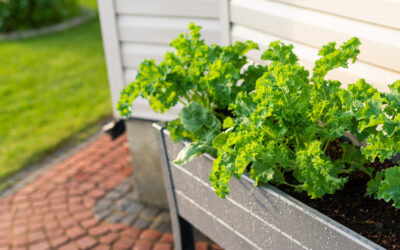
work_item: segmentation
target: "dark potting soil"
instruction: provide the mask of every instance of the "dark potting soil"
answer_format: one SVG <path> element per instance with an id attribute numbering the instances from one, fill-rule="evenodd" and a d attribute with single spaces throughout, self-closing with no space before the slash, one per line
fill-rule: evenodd
<path id="1" fill-rule="evenodd" d="M 279 188 L 306 204 L 369 239 L 381 246 L 388 249 L 400 249 L 400 209 L 396 210 L 392 205 L 392 202 L 388 203 L 382 200 L 376 200 L 372 198 L 365 197 L 366 187 L 369 177 L 364 173 L 360 171 L 352 174 L 342 190 L 338 191 L 332 195 L 326 195 L 320 199 L 310 199 L 306 193 L 297 193 L 291 189 L 280 186 Z M 333 143 L 329 146 L 328 153 L 332 158 L 341 158 L 341 149 L 338 143 Z M 387 161 L 381 163 L 377 160 L 373 163 L 367 164 L 377 170 L 388 168 L 394 166 L 393 162 Z"/>

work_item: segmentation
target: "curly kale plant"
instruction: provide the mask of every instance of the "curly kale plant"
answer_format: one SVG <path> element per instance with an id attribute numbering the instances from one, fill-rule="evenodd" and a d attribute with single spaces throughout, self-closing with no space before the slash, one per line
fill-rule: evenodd
<path id="1" fill-rule="evenodd" d="M 323 46 L 319 53 L 321 57 L 315 64 L 312 75 L 297 63 L 297 58 L 291 47 L 278 42 L 271 43 L 269 49 L 263 54 L 262 59 L 271 61 L 268 70 L 257 80 L 255 90 L 249 94 L 241 92 L 229 107 L 235 118 L 227 117 L 223 123 L 226 130 L 215 138 L 212 145 L 218 150 L 218 156 L 214 163 L 210 178 L 217 194 L 222 197 L 229 193 L 229 182 L 232 176 L 240 177 L 250 166 L 250 177 L 255 180 L 255 184 L 271 182 L 277 185 L 287 185 L 293 187 L 298 191 L 305 191 L 313 198 L 319 198 L 327 194 L 332 194 L 347 182 L 349 174 L 356 170 L 361 170 L 374 179 L 368 183 L 367 194 L 386 201 L 393 201 L 396 208 L 400 208 L 400 167 L 394 167 L 377 172 L 373 178 L 375 170 L 364 166 L 367 160 L 374 161 L 376 157 L 383 161 L 400 151 L 400 116 L 398 112 L 400 108 L 400 81 L 390 84 L 390 92 L 386 94 L 379 92 L 362 79 L 344 89 L 339 81 L 326 80 L 325 76 L 330 70 L 340 67 L 347 67 L 350 60 L 354 62 L 359 52 L 359 39 L 352 38 L 337 49 L 335 42 Z M 367 138 L 367 145 L 360 150 L 351 144 L 342 143 L 343 157 L 333 162 L 326 153 L 329 143 L 340 138 L 348 130 L 361 141 Z"/>
<path id="2" fill-rule="evenodd" d="M 220 140 L 213 145 L 218 149 L 218 157 L 215 161 L 213 170 L 210 178 L 217 193 L 220 197 L 224 197 L 229 191 L 229 182 L 232 175 L 239 177 L 246 169 L 251 164 L 250 175 L 256 184 L 270 182 L 278 185 L 285 184 L 307 192 L 313 198 L 321 197 L 325 194 L 331 194 L 343 187 L 348 178 L 338 176 L 354 168 L 352 161 L 349 169 L 345 165 L 344 159 L 358 160 L 353 158 L 354 151 L 351 145 L 347 145 L 344 158 L 333 163 L 325 153 L 327 147 L 331 141 L 342 136 L 344 132 L 352 128 L 352 114 L 345 108 L 343 96 L 346 91 L 340 88 L 340 83 L 336 81 L 325 80 L 324 77 L 329 70 L 342 66 L 346 67 L 349 60 L 354 60 L 359 52 L 357 48 L 359 44 L 358 39 L 351 39 L 337 50 L 333 42 L 323 47 L 320 52 L 321 58 L 315 63 L 314 74 L 310 77 L 309 72 L 297 63 L 297 57 L 292 51 L 292 46 L 287 46 L 278 42 L 272 43 L 267 51 L 262 55 L 262 59 L 271 61 L 267 71 L 257 81 L 255 91 L 249 94 L 240 93 L 235 102 L 229 107 L 235 115 L 234 119 L 228 118 L 224 123 L 225 128 L 230 128 L 224 132 L 224 141 Z M 290 183 L 284 179 L 287 172 L 295 178 L 294 183 Z M 245 102 L 246 112 L 242 111 Z"/>
<path id="3" fill-rule="evenodd" d="M 217 194 L 223 199 L 229 192 L 229 183 L 232 176 L 239 178 L 246 170 L 257 185 L 261 183 L 272 183 L 276 185 L 288 185 L 300 192 L 306 191 L 311 198 L 320 198 L 342 188 L 352 172 L 359 170 L 371 177 L 367 189 L 367 195 L 393 203 L 396 208 L 400 208 L 400 167 L 394 167 L 378 171 L 364 166 L 367 161 L 374 161 L 377 156 L 382 161 L 400 151 L 400 81 L 393 83 L 388 93 L 381 93 L 362 79 L 344 89 L 339 81 L 325 79 L 328 72 L 339 67 L 345 67 L 356 60 L 360 43 L 357 38 L 352 38 L 339 47 L 334 43 L 326 44 L 319 52 L 320 58 L 316 61 L 312 74 L 299 64 L 292 45 L 288 46 L 278 41 L 271 44 L 261 57 L 269 66 L 249 64 L 244 53 L 259 46 L 251 41 L 237 43 L 229 46 L 207 45 L 200 37 L 200 27 L 190 24 L 190 34 L 183 34 L 171 42 L 174 52 L 167 52 L 163 61 L 157 65 L 154 60 L 146 60 L 140 65 L 136 80 L 123 90 L 118 107 L 122 115 L 127 116 L 130 112 L 132 101 L 139 96 L 147 98 L 155 111 L 164 112 L 179 102 L 184 105 L 178 119 L 169 122 L 168 127 L 173 140 L 187 139 L 191 141 L 179 154 L 174 163 L 183 164 L 203 153 L 208 153 L 216 157 L 210 176 L 210 180 Z M 347 142 L 340 143 L 344 153 L 341 158 L 332 160 L 327 153 L 328 146 L 346 133 L 350 132 L 361 141 L 366 140 L 366 146 L 360 149 Z"/>
<path id="4" fill-rule="evenodd" d="M 175 51 L 166 53 L 163 61 L 157 65 L 154 60 L 146 60 L 141 63 L 136 79 L 122 91 L 118 105 L 121 115 L 126 116 L 130 113 L 133 100 L 139 96 L 148 99 L 151 107 L 157 112 L 163 112 L 174 106 L 179 102 L 184 105 L 178 119 L 169 122 L 168 127 L 174 140 L 178 141 L 184 138 L 192 141 L 180 154 L 176 162 L 182 164 L 200 154 L 207 153 L 216 156 L 216 151 L 211 144 L 213 138 L 222 131 L 221 122 L 227 115 L 226 111 L 229 104 L 233 102 L 239 92 L 249 92 L 254 90 L 255 83 L 267 67 L 259 65 L 251 65 L 244 69 L 245 65 L 249 63 L 244 55 L 248 51 L 252 49 L 258 49 L 258 45 L 250 41 L 246 42 L 239 42 L 228 46 L 208 45 L 202 40 L 199 32 L 201 28 L 193 24 L 189 24 L 190 34 L 181 34 L 169 44 Z"/>

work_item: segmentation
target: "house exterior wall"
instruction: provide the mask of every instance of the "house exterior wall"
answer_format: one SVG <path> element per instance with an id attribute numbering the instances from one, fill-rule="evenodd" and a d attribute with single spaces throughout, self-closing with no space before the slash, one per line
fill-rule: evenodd
<path id="1" fill-rule="evenodd" d="M 115 109 L 121 91 L 124 86 L 134 80 L 139 63 L 145 59 L 155 59 L 158 63 L 169 48 L 169 42 L 179 34 L 186 31 L 190 22 L 194 22 L 203 27 L 202 32 L 204 38 L 207 43 L 219 43 L 224 42 L 221 31 L 222 23 L 219 19 L 219 0 L 98 0 L 99 10 L 110 86 L 115 117 L 120 117 Z M 145 100 L 139 98 L 134 102 L 132 117 L 141 119 L 158 120 L 175 118 L 181 107 L 177 107 L 164 114 L 156 114 L 149 106 Z"/>
<path id="2" fill-rule="evenodd" d="M 329 0 L 323 1 L 311 0 L 229 0 L 229 8 L 231 28 L 231 37 L 232 41 L 254 40 L 260 44 L 261 50 L 249 53 L 249 58 L 254 61 L 260 62 L 259 58 L 262 52 L 271 41 L 280 40 L 284 42 L 293 44 L 300 61 L 307 69 L 311 70 L 314 62 L 318 57 L 318 49 L 329 42 L 336 41 L 338 45 L 350 38 L 355 36 L 359 38 L 362 44 L 360 48 L 361 52 L 356 63 L 347 69 L 338 69 L 328 74 L 328 78 L 341 80 L 344 86 L 361 78 L 372 84 L 380 90 L 387 91 L 387 85 L 400 78 L 400 19 L 398 13 L 400 13 L 400 1 L 382 0 L 357 0 L 353 1 L 337 0 Z"/>
<path id="3" fill-rule="evenodd" d="M 385 91 L 388 84 L 400 78 L 400 17 L 400 0 L 328 0 L 324 1 L 314 0 L 146 0 L 99 0 L 99 9 L 114 110 L 122 88 L 134 79 L 138 66 L 143 59 L 155 59 L 159 62 L 168 48 L 169 42 L 178 34 L 186 31 L 189 23 L 193 21 L 203 27 L 203 36 L 207 42 L 224 44 L 237 41 L 254 40 L 261 45 L 260 51 L 250 52 L 249 57 L 252 61 L 259 62 L 261 53 L 271 41 L 278 40 L 293 44 L 302 64 L 311 71 L 314 62 L 318 57 L 318 49 L 323 45 L 333 40 L 339 44 L 356 35 L 362 43 L 358 62 L 347 69 L 336 69 L 327 76 L 342 81 L 346 85 L 354 82 L 360 78 L 364 78 L 379 89 Z M 175 108 L 163 115 L 154 113 L 143 98 L 134 101 L 132 117 L 152 120 L 175 118 L 181 107 Z M 118 117 L 116 110 L 113 114 Z"/>

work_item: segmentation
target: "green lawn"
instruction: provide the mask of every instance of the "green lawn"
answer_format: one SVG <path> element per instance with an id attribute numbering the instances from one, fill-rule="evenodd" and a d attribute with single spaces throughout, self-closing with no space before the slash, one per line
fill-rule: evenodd
<path id="1" fill-rule="evenodd" d="M 95 0 L 78 0 L 79 4 L 82 6 L 84 6 L 88 8 L 97 9 L 97 1 Z"/>
<path id="2" fill-rule="evenodd" d="M 0 181 L 37 160 L 81 131 L 91 127 L 100 120 L 111 115 L 111 102 L 109 92 L 99 24 L 98 20 L 94 20 L 66 31 L 40 37 L 16 41 L 0 42 Z M 89 0 L 81 0 L 91 6 L 95 6 L 95 1 Z"/>

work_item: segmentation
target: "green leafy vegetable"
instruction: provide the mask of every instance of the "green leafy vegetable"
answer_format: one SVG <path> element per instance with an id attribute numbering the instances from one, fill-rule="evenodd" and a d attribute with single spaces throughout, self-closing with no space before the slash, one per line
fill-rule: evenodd
<path id="1" fill-rule="evenodd" d="M 196 142 L 198 143 L 188 143 L 180 152 L 177 157 L 174 161 L 175 164 L 181 165 L 191 161 L 199 155 L 204 154 L 202 153 L 207 153 L 214 156 L 216 155 L 216 151 L 212 146 L 208 144 L 204 144 L 200 142 Z"/>
<path id="2" fill-rule="evenodd" d="M 400 208 L 400 166 L 377 171 L 364 165 L 369 161 L 389 159 L 400 150 L 400 80 L 391 84 L 389 93 L 382 93 L 362 79 L 344 89 L 339 81 L 324 79 L 328 72 L 340 67 L 346 68 L 355 61 L 359 53 L 360 40 L 352 38 L 338 47 L 333 42 L 323 46 L 319 52 L 320 58 L 316 61 L 312 74 L 299 64 L 292 45 L 285 45 L 279 41 L 273 42 L 261 57 L 269 66 L 248 63 L 245 53 L 253 49 L 258 49 L 258 45 L 250 41 L 237 43 L 228 46 L 208 45 L 201 39 L 199 26 L 190 24 L 190 34 L 181 34 L 170 43 L 175 52 L 167 52 L 162 63 L 156 64 L 154 60 L 146 60 L 140 65 L 136 79 L 122 91 L 118 108 L 123 116 L 129 116 L 133 99 L 140 96 L 148 99 L 151 107 L 156 111 L 163 112 L 181 102 L 184 106 L 177 119 L 169 122 L 167 126 L 174 141 L 185 139 L 190 141 L 179 154 L 174 163 L 181 165 L 206 152 L 215 157 L 209 179 L 217 195 L 223 199 L 229 192 L 229 184 L 232 177 L 240 178 L 246 170 L 256 185 L 267 183 L 289 186 L 300 192 L 307 192 L 311 198 L 319 198 L 327 194 L 332 194 L 343 187 L 354 171 L 360 171 L 372 177 L 367 186 L 366 195 L 392 203 L 396 208 Z M 361 148 L 339 140 L 348 131 L 361 141 L 366 140 L 366 145 Z M 328 155 L 328 148 L 333 142 L 341 144 L 342 156 L 337 159 Z"/>
<path id="3" fill-rule="evenodd" d="M 218 195 L 222 197 L 229 193 L 229 181 L 232 176 L 240 176 L 246 167 L 250 166 L 250 177 L 255 180 L 255 184 L 269 182 L 279 185 L 288 185 L 299 191 L 305 191 L 313 198 L 318 198 L 342 188 L 348 179 L 347 175 L 357 170 L 365 172 L 368 176 L 373 176 L 373 169 L 364 166 L 368 158 L 374 160 L 377 155 L 382 159 L 390 158 L 397 150 L 396 143 L 389 138 L 397 133 L 398 124 L 388 123 L 389 115 L 384 114 L 384 104 L 389 109 L 385 96 L 363 80 L 349 86 L 347 90 L 342 88 L 340 81 L 324 80 L 325 75 L 331 70 L 340 67 L 348 67 L 348 63 L 355 60 L 359 52 L 358 48 L 360 44 L 357 38 L 352 38 L 337 49 L 334 42 L 323 47 L 320 51 L 321 58 L 316 61 L 313 75 L 309 78 L 309 72 L 297 64 L 297 58 L 292 51 L 293 47 L 276 42 L 271 43 L 270 48 L 263 54 L 262 59 L 271 61 L 265 73 L 257 80 L 254 93 L 239 93 L 234 103 L 229 106 L 235 117 L 227 117 L 223 126 L 231 130 L 224 146 L 220 143 L 214 145 L 219 152 L 214 164 L 210 179 Z M 343 157 L 332 161 L 326 154 L 329 144 L 342 136 L 347 131 L 351 131 L 359 138 L 363 139 L 370 135 L 369 144 L 360 151 L 354 145 L 342 143 Z M 400 103 L 395 83 L 391 88 L 390 97 L 396 105 Z M 294 179 L 289 183 L 284 177 L 291 174 Z M 383 125 L 385 133 L 376 130 L 379 125 Z M 393 114 L 399 106 L 390 109 Z"/>
<path id="4" fill-rule="evenodd" d="M 400 208 L 400 167 L 394 167 L 386 169 L 380 171 L 376 174 L 375 178 L 369 181 L 367 187 L 367 191 L 366 196 L 373 196 L 377 199 L 382 199 L 388 202 L 393 201 L 393 207 Z"/>
<path id="5" fill-rule="evenodd" d="M 254 90 L 255 82 L 268 66 L 254 65 L 244 66 L 249 63 L 245 55 L 249 50 L 258 49 L 258 45 L 250 41 L 244 42 L 237 42 L 233 45 L 226 46 L 208 45 L 200 37 L 200 27 L 191 23 L 189 27 L 190 33 L 180 35 L 169 44 L 175 51 L 166 53 L 163 61 L 157 65 L 154 60 L 144 60 L 139 67 L 135 81 L 123 89 L 117 108 L 122 116 L 128 117 L 131 112 L 131 106 L 133 101 L 140 96 L 149 100 L 151 108 L 158 112 L 164 112 L 179 103 L 183 103 L 184 107 L 180 113 L 179 118 L 172 121 L 168 124 L 168 128 L 174 140 L 188 139 L 194 142 L 202 142 L 198 144 L 188 145 L 176 161 L 182 164 L 191 160 L 196 155 L 206 152 L 211 153 L 216 152 L 206 147 L 211 147 L 212 139 L 221 132 L 221 122 L 226 116 L 226 111 L 230 103 L 234 102 L 238 92 L 249 92 Z"/>

